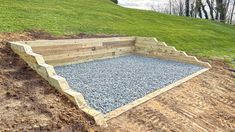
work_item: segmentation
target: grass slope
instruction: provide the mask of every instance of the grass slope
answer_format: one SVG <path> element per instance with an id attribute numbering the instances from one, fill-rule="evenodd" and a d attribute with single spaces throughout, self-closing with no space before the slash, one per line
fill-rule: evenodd
<path id="1" fill-rule="evenodd" d="M 224 58 L 224 56 L 229 56 L 230 60 L 235 58 L 235 27 L 205 20 L 159 14 L 154 12 L 123 8 L 113 3 L 109 0 L 65 0 L 67 1 L 49 0 L 0 0 L 0 32 L 17 32 L 29 29 L 34 29 L 43 30 L 50 33 L 59 35 L 66 34 L 77 34 L 81 32 L 92 34 L 102 33 L 103 34 L 116 34 L 140 36 L 148 36 L 155 37 L 162 41 L 164 41 L 170 45 L 175 46 L 176 48 L 198 56 Z"/>

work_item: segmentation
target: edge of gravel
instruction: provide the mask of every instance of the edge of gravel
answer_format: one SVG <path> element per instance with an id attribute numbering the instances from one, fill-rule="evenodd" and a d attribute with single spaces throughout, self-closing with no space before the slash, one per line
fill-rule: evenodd
<path id="1" fill-rule="evenodd" d="M 9 42 L 11 46 L 11 49 L 17 54 L 34 70 L 41 76 L 45 79 L 53 86 L 62 94 L 69 98 L 75 105 L 89 116 L 95 121 L 97 125 L 105 127 L 107 126 L 107 124 L 102 113 L 88 106 L 82 94 L 75 91 L 70 88 L 66 80 L 62 77 L 57 75 L 55 71 L 53 66 L 46 64 L 45 61 L 42 56 L 33 52 L 31 47 L 28 45 L 15 42 Z"/>
<path id="2" fill-rule="evenodd" d="M 109 120 L 116 117 L 129 110 L 143 103 L 144 103 L 149 100 L 175 87 L 182 84 L 183 83 L 193 78 L 194 77 L 199 75 L 209 70 L 209 68 L 205 68 L 200 70 L 195 73 L 191 74 L 191 75 L 184 78 L 180 80 L 179 80 L 176 82 L 166 86 L 167 87 L 160 88 L 148 94 L 143 97 L 136 100 L 123 106 L 116 109 L 106 114 L 105 115 L 105 119 L 108 120 Z"/>

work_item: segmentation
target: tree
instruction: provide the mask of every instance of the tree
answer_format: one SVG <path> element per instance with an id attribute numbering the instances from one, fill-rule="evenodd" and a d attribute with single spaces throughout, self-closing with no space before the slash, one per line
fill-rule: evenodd
<path id="1" fill-rule="evenodd" d="M 231 0 L 216 0 L 216 9 L 217 11 L 216 18 L 220 20 L 220 22 L 224 22 L 225 24 L 226 20 L 226 16 L 227 14 L 230 1 Z"/>
<path id="2" fill-rule="evenodd" d="M 232 24 L 233 20 L 234 13 L 235 7 L 235 0 L 234 0 L 232 9 L 230 19 L 230 24 Z"/>
<path id="3" fill-rule="evenodd" d="M 195 5 L 194 13 L 194 17 L 197 18 L 198 14 L 200 18 L 202 18 L 202 14 L 201 9 L 200 0 L 196 0 Z"/>
<path id="4" fill-rule="evenodd" d="M 172 14 L 172 0 L 169 0 L 169 14 Z"/>
<path id="5" fill-rule="evenodd" d="M 182 16 L 193 17 L 198 18 L 196 17 L 214 20 L 217 20 L 221 22 L 226 23 L 232 24 L 233 19 L 235 14 L 235 0 L 168 0 L 168 2 L 167 6 L 158 5 L 160 6 L 157 9 L 156 5 L 152 5 L 152 10 L 164 13 Z M 164 9 L 164 10 L 161 9 L 165 8 Z"/>
<path id="6" fill-rule="evenodd" d="M 214 0 L 210 0 L 212 1 L 208 0 L 206 1 L 208 5 L 211 18 L 211 20 L 214 20 L 214 5 L 213 7 L 214 3 Z"/>
<path id="7" fill-rule="evenodd" d="M 208 14 L 206 9 L 205 8 L 205 4 L 204 6 L 201 0 L 200 0 L 200 4 L 202 8 L 202 10 L 206 19 L 208 19 Z"/>
<path id="8" fill-rule="evenodd" d="M 190 16 L 193 17 L 194 15 L 194 1 L 191 5 L 191 7 Z"/>
<path id="9" fill-rule="evenodd" d="M 180 0 L 179 3 L 179 16 L 183 16 L 184 12 L 183 14 L 184 10 L 183 12 L 184 8 L 184 5 L 182 1 Z"/>
<path id="10" fill-rule="evenodd" d="M 189 0 L 186 0 L 185 3 L 185 13 L 188 18 L 190 15 L 190 5 Z"/>
<path id="11" fill-rule="evenodd" d="M 196 4 L 197 10 L 198 14 L 199 12 L 199 17 L 202 18 L 202 13 L 201 6 L 202 6 L 201 2 L 202 4 L 201 0 L 197 0 Z"/>

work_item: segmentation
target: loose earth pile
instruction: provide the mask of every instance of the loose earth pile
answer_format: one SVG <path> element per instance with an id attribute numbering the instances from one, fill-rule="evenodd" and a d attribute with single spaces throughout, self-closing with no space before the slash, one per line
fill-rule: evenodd
<path id="1" fill-rule="evenodd" d="M 132 55 L 127 55 L 129 56 L 124 56 L 110 59 L 100 60 L 90 62 L 56 67 L 56 73 L 66 78 L 70 86 L 74 89 L 83 94 L 90 105 L 103 113 L 107 113 L 117 108 L 129 103 L 150 93 L 157 89 L 161 88 L 173 83 L 194 73 L 204 68 L 199 66 L 171 61 L 162 60 L 154 58 L 149 58 L 140 56 Z"/>

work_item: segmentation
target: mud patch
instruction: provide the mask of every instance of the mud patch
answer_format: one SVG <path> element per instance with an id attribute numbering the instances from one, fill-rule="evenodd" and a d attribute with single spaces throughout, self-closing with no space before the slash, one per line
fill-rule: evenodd
<path id="1" fill-rule="evenodd" d="M 34 40 L 43 39 L 48 40 L 65 39 L 72 39 L 89 38 L 98 38 L 115 37 L 120 37 L 123 35 L 114 35 L 116 34 L 111 35 L 99 34 L 94 35 L 90 34 L 82 33 L 75 35 L 69 35 L 59 36 L 55 36 L 43 31 L 37 30 L 27 30 L 27 31 L 19 33 L 1 33 L 0 36 L 0 41 L 14 41 L 25 40 L 23 41 Z"/>

